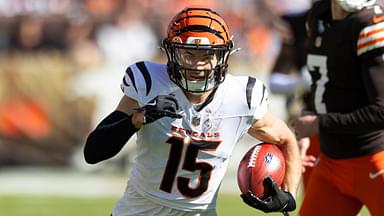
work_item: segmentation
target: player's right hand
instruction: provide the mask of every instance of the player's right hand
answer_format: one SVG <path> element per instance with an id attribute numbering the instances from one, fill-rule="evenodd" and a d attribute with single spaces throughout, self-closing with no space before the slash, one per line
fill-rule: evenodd
<path id="1" fill-rule="evenodd" d="M 260 210 L 266 213 L 273 212 L 287 212 L 292 211 L 296 209 L 296 202 L 294 198 L 290 192 L 284 191 L 278 187 L 271 177 L 264 178 L 263 184 L 265 188 L 265 191 L 268 191 L 267 198 L 263 199 L 263 200 L 255 196 L 250 192 L 246 194 L 242 194 L 241 197 L 245 203 L 252 207 Z"/>
<path id="2" fill-rule="evenodd" d="M 159 95 L 153 99 L 146 105 L 140 108 L 139 109 L 139 110 L 143 110 L 145 111 L 143 124 L 148 124 L 153 122 L 163 117 L 180 118 L 183 116 L 179 114 L 177 114 L 177 110 L 180 108 L 176 99 L 173 95 Z"/>

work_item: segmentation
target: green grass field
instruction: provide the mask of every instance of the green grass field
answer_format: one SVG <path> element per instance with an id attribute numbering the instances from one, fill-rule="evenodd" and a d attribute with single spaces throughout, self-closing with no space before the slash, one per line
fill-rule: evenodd
<path id="1" fill-rule="evenodd" d="M 117 197 L 99 198 L 80 198 L 58 197 L 46 197 L 14 196 L 0 196 L 0 215 L 15 216 L 91 216 L 109 216 L 115 202 L 118 198 Z M 243 216 L 250 215 L 255 216 L 263 214 L 250 208 L 243 204 L 239 197 L 232 195 L 222 195 L 218 201 L 218 215 L 223 216 L 231 216 L 236 215 Z M 268 214 L 272 216 L 275 215 L 282 215 L 280 214 Z"/>
<path id="2" fill-rule="evenodd" d="M 0 215 L 15 216 L 109 216 L 114 204 L 118 197 L 98 198 L 81 198 L 59 197 L 26 196 L 0 196 Z M 250 208 L 243 204 L 240 198 L 236 195 L 220 194 L 218 201 L 218 216 L 231 216 L 235 215 L 242 216 L 253 215 L 251 216 L 265 215 L 262 213 Z M 369 216 L 368 210 L 364 209 L 359 216 Z M 279 213 L 267 214 L 272 216 L 283 215 Z M 296 215 L 296 212 L 292 212 L 292 216 Z"/>

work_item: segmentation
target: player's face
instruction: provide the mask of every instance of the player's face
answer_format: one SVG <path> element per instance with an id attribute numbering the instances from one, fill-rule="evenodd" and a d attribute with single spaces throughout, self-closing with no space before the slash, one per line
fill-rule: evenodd
<path id="1" fill-rule="evenodd" d="M 177 58 L 179 63 L 186 71 L 186 79 L 192 81 L 198 81 L 205 80 L 213 76 L 213 70 L 219 61 L 218 56 L 215 52 L 211 50 L 195 49 L 179 49 L 177 53 Z"/>

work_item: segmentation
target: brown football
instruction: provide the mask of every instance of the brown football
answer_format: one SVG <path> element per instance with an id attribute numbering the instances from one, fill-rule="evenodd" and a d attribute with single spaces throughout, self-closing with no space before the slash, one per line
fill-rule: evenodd
<path id="1" fill-rule="evenodd" d="M 281 186 L 283 182 L 285 175 L 285 159 L 283 153 L 277 145 L 266 143 L 262 143 L 256 145 L 249 149 L 240 162 L 237 173 L 237 179 L 238 185 L 242 194 L 244 194 L 250 191 L 256 196 L 263 199 L 266 192 L 264 190 L 263 181 L 266 177 L 270 176 L 275 181 L 277 185 Z"/>

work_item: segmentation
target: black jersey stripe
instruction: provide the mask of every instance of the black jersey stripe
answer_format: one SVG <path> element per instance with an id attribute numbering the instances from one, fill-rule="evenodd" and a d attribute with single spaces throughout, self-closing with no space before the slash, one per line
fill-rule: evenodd
<path id="1" fill-rule="evenodd" d="M 227 39 L 229 39 L 228 30 L 227 28 L 223 23 L 216 19 L 211 16 L 197 15 L 188 15 L 188 12 L 194 10 L 206 11 L 212 13 L 221 18 L 220 14 L 219 14 L 215 11 L 212 10 L 208 8 L 198 8 L 193 7 L 185 9 L 178 14 L 178 15 L 182 13 L 186 13 L 187 14 L 186 16 L 175 21 L 177 24 L 185 19 L 187 19 L 193 17 L 197 17 L 211 19 L 211 23 L 212 21 L 212 20 L 218 23 L 223 29 L 226 35 Z"/>
<path id="2" fill-rule="evenodd" d="M 123 78 L 123 82 L 125 86 L 129 86 L 129 85 L 126 80 L 126 79 L 125 75 Z"/>
<path id="3" fill-rule="evenodd" d="M 144 78 L 146 85 L 146 95 L 148 95 L 151 89 L 152 83 L 151 77 L 147 68 L 148 67 L 146 67 L 144 62 L 139 62 L 137 63 L 136 64 L 136 65 L 142 74 Z"/>
<path id="4" fill-rule="evenodd" d="M 216 30 L 208 27 L 207 26 L 199 25 L 192 25 L 185 27 L 177 31 L 175 34 L 177 36 L 183 33 L 191 31 L 198 32 L 209 32 L 215 35 L 225 41 L 225 40 L 221 34 L 222 32 Z"/>
<path id="5" fill-rule="evenodd" d="M 253 88 L 254 88 L 256 81 L 257 80 L 253 77 L 250 77 L 249 75 L 247 84 L 246 89 L 246 101 L 247 99 L 248 108 L 251 109 L 251 104 Z"/>
<path id="6" fill-rule="evenodd" d="M 130 67 L 129 66 L 126 70 L 126 72 L 131 80 L 134 88 L 136 91 L 137 93 L 138 91 L 136 85 L 134 76 L 132 71 Z M 124 77 L 123 82 L 126 86 L 129 86 Z"/>
<path id="7" fill-rule="evenodd" d="M 219 24 L 222 28 L 224 32 L 225 33 L 227 38 L 229 38 L 228 31 L 224 25 L 218 20 L 214 18 L 209 16 L 197 15 L 188 15 L 188 16 L 181 18 L 175 21 L 176 23 L 180 23 L 182 21 L 186 19 L 193 18 L 203 18 L 210 19 L 212 24 L 212 20 Z M 212 29 L 210 25 L 209 27 L 206 28 L 211 29 L 207 31 L 213 33 L 215 34 L 218 33 L 222 33 L 222 32 L 215 30 Z M 221 35 L 217 35 L 220 37 L 223 39 Z M 202 30 L 201 28 L 200 30 Z M 214 31 L 211 31 L 212 30 Z"/>
<path id="8" fill-rule="evenodd" d="M 260 104 L 258 105 L 261 105 L 264 99 L 266 92 L 266 87 L 264 84 L 263 87 L 262 97 L 260 101 Z"/>

